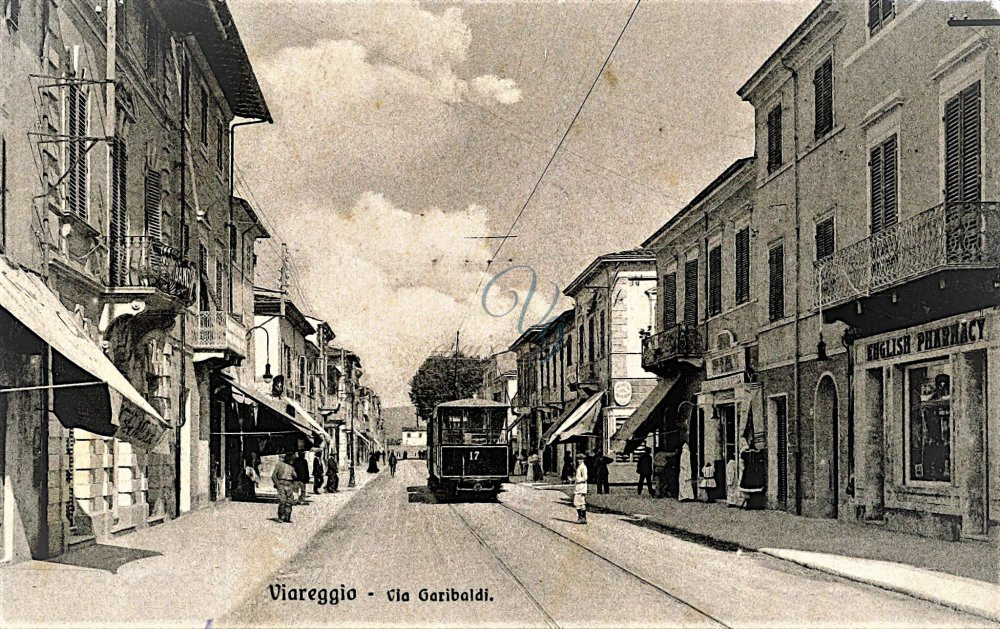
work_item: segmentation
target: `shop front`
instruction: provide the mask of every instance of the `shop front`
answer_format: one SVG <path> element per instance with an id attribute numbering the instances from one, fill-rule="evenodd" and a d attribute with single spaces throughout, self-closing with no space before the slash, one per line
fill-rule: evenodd
<path id="1" fill-rule="evenodd" d="M 706 375 L 697 394 L 697 414 L 688 427 L 687 441 L 691 455 L 692 480 L 699 500 L 724 500 L 731 506 L 762 509 L 765 499 L 767 450 L 766 425 L 762 407 L 762 384 L 748 381 L 747 352 L 745 347 L 736 347 L 709 354 L 706 358 Z M 679 482 L 689 482 L 683 478 Z"/>
<path id="2" fill-rule="evenodd" d="M 857 509 L 862 521 L 885 523 L 890 528 L 943 539 L 986 538 L 1000 508 L 1000 483 L 988 481 L 997 478 L 996 462 L 1000 453 L 1000 439 L 995 418 L 1000 410 L 998 396 L 987 393 L 1000 391 L 1000 372 L 994 367 L 1000 363 L 1000 309 L 981 310 L 858 340 L 854 343 L 855 383 L 855 415 L 860 453 L 857 463 Z"/>

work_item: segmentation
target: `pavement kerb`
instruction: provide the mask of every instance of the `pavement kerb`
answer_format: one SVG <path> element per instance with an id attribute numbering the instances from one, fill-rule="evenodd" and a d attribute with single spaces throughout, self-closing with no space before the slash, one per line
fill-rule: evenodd
<path id="1" fill-rule="evenodd" d="M 840 577 L 848 580 L 868 585 L 953 609 L 995 622 L 1000 622 L 1000 610 L 970 605 L 941 596 L 933 596 L 912 588 L 905 587 L 888 580 L 882 580 L 875 578 L 868 578 L 849 572 L 831 568 L 819 562 L 793 558 L 786 555 L 779 549 L 759 548 L 756 551 L 769 556 L 810 569 Z"/>
<path id="2" fill-rule="evenodd" d="M 792 558 L 784 554 L 780 549 L 758 548 L 746 547 L 721 537 L 692 531 L 671 524 L 665 526 L 668 530 L 672 528 L 685 531 L 694 535 L 723 544 L 733 544 L 747 551 L 756 552 L 809 569 L 900 594 L 953 609 L 995 622 L 1000 622 L 1000 610 L 974 606 L 943 597 L 932 596 L 915 589 L 899 585 L 890 581 L 864 577 L 851 572 L 834 569 L 819 562 Z M 557 491 L 570 485 L 562 484 L 530 483 L 518 483 L 533 490 L 552 490 Z M 593 508 L 596 511 L 634 517 L 629 511 L 607 506 Z M 649 522 L 660 525 L 655 519 L 645 516 Z"/>

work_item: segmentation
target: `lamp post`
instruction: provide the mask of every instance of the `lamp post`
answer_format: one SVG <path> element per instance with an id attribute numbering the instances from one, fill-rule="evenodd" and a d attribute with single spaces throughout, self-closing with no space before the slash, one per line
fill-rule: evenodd
<path id="1" fill-rule="evenodd" d="M 271 372 L 271 368 L 269 360 L 269 348 L 270 344 L 268 331 L 262 323 L 248 329 L 246 335 L 249 340 L 251 334 L 254 330 L 259 329 L 264 332 L 266 340 L 266 358 L 264 372 L 262 375 L 262 380 L 267 383 L 273 379 Z"/>

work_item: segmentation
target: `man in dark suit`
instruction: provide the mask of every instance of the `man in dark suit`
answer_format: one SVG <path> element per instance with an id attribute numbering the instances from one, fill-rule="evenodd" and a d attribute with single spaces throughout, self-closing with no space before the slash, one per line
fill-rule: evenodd
<path id="1" fill-rule="evenodd" d="M 636 470 L 639 476 L 637 491 L 638 495 L 642 494 L 644 480 L 650 495 L 655 495 L 652 482 L 653 461 L 648 449 L 643 452 L 638 461 Z"/>

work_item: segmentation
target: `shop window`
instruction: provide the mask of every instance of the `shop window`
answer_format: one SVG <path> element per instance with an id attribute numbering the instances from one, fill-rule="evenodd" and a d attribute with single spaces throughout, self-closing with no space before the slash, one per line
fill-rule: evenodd
<path id="1" fill-rule="evenodd" d="M 920 482 L 951 482 L 951 368 L 946 361 L 936 363 L 914 366 L 906 368 L 906 412 L 908 447 L 908 480 Z"/>

